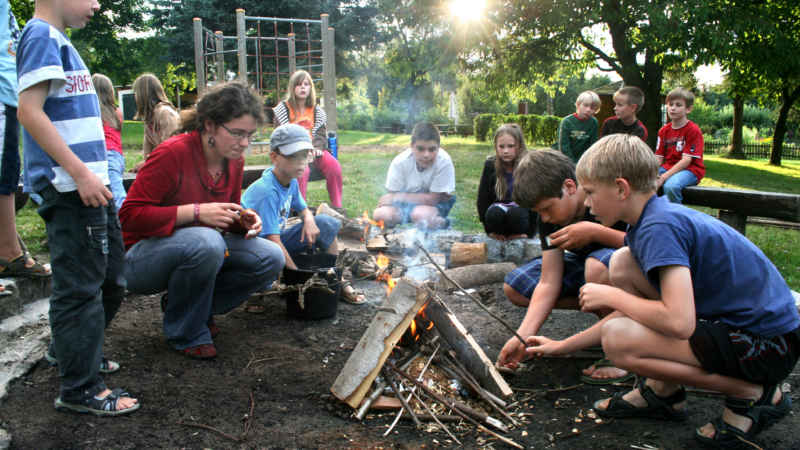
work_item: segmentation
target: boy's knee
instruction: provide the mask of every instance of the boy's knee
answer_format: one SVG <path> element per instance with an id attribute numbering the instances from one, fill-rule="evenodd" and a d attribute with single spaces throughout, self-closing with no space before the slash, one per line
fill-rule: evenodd
<path id="1" fill-rule="evenodd" d="M 633 255 L 628 247 L 622 247 L 614 252 L 611 257 L 609 264 L 609 280 L 612 285 L 619 286 L 621 282 L 630 276 L 631 272 L 634 268 L 639 268 Z"/>
<path id="2" fill-rule="evenodd" d="M 597 283 L 608 284 L 609 280 L 609 271 L 605 264 L 597 259 L 591 257 L 586 259 L 584 269 L 584 278 L 587 283 Z"/>
<path id="3" fill-rule="evenodd" d="M 508 284 L 504 282 L 503 289 L 504 293 L 511 303 L 517 306 L 526 307 L 530 304 L 530 298 L 526 297 L 518 292 L 512 287 Z"/>
<path id="4" fill-rule="evenodd" d="M 624 346 L 630 341 L 629 334 L 633 321 L 626 317 L 619 317 L 606 321 L 601 328 L 601 338 L 604 352 L 609 354 L 625 352 Z"/>
<path id="5" fill-rule="evenodd" d="M 385 206 L 376 208 L 373 212 L 373 220 L 378 221 L 383 221 L 387 225 L 392 225 L 400 221 L 399 212 L 395 207 Z"/>

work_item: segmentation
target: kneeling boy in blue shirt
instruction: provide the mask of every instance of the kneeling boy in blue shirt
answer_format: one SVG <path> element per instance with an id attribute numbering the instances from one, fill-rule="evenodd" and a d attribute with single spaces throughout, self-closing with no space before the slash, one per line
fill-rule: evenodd
<path id="1" fill-rule="evenodd" d="M 337 234 L 341 225 L 338 221 L 327 215 L 313 216 L 299 192 L 297 178 L 302 175 L 306 167 L 308 151 L 313 150 L 311 137 L 307 130 L 297 124 L 285 124 L 275 129 L 270 138 L 271 151 L 270 156 L 273 166 L 265 170 L 260 179 L 251 184 L 242 196 L 242 207 L 254 209 L 262 219 L 263 224 L 260 236 L 276 243 L 282 248 L 287 268 L 298 269 L 292 257 L 313 246 L 334 255 L 338 254 Z M 365 302 L 364 294 L 357 294 L 350 285 L 343 287 L 343 299 L 351 303 L 360 304 Z M 292 209 L 298 213 L 303 222 L 286 229 L 286 222 Z"/>
<path id="2" fill-rule="evenodd" d="M 617 366 L 641 375 L 635 389 L 594 403 L 595 410 L 604 417 L 655 417 L 675 420 L 686 418 L 684 384 L 724 393 L 726 406 L 720 418 L 696 430 L 695 437 L 703 444 L 724 449 L 747 440 L 791 412 L 791 400 L 778 388 L 795 366 L 800 350 L 800 317 L 786 282 L 768 258 L 741 234 L 714 218 L 655 196 L 658 162 L 650 149 L 636 136 L 611 135 L 597 142 L 579 161 L 576 171 L 592 213 L 606 225 L 621 220 L 629 224 L 625 240 L 627 245 L 613 255 L 609 270 L 612 286 L 590 283 L 581 288 L 579 299 L 583 310 L 613 309 L 601 328 L 603 350 Z"/>

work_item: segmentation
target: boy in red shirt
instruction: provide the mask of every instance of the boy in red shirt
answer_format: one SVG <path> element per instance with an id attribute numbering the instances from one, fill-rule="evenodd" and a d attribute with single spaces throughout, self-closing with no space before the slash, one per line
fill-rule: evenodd
<path id="1" fill-rule="evenodd" d="M 663 192 L 672 203 L 682 203 L 682 189 L 687 186 L 697 185 L 706 173 L 703 161 L 703 152 L 704 142 L 701 130 L 695 123 L 689 120 L 687 116 L 692 110 L 694 95 L 689 91 L 683 88 L 676 88 L 669 93 L 666 100 L 667 112 L 670 122 L 659 130 L 655 155 L 660 159 L 659 176 L 657 182 L 657 187 L 663 187 Z"/>

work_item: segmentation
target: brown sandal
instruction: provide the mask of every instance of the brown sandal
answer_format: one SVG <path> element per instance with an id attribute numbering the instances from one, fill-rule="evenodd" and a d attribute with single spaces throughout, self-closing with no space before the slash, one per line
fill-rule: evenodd
<path id="1" fill-rule="evenodd" d="M 49 277 L 53 274 L 48 264 L 42 264 L 36 261 L 30 254 L 21 237 L 17 233 L 17 238 L 22 251 L 21 255 L 11 260 L 0 258 L 0 264 L 3 268 L 0 271 L 0 277 L 15 277 L 20 276 L 27 277 L 42 278 Z M 33 265 L 27 267 L 27 261 L 29 258 L 34 261 Z"/>

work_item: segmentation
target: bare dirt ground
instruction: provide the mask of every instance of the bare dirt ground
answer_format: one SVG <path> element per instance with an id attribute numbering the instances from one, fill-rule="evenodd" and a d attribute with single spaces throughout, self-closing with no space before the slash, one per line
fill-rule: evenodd
<path id="1" fill-rule="evenodd" d="M 411 422 L 402 422 L 389 437 L 381 437 L 394 414 L 371 414 L 363 421 L 354 420 L 352 409 L 333 398 L 328 390 L 375 313 L 384 295 L 382 286 L 368 280 L 356 284 L 367 292 L 372 302 L 364 307 L 340 303 L 337 318 L 314 322 L 287 319 L 284 303 L 269 303 L 267 314 L 250 314 L 240 308 L 216 320 L 222 331 L 215 341 L 220 355 L 215 361 L 193 361 L 169 349 L 162 334 L 158 296 L 129 296 L 106 335 L 105 354 L 123 364 L 121 372 L 105 377 L 109 387 L 125 387 L 139 398 L 143 407 L 131 416 L 109 419 L 55 412 L 52 402 L 58 391 L 58 371 L 41 362 L 10 386 L 9 394 L 0 407 L 0 426 L 13 434 L 12 448 L 314 448 L 371 447 L 413 448 L 455 446 L 444 432 L 417 431 Z M 575 421 L 594 401 L 622 388 L 604 388 L 579 384 L 579 369 L 591 363 L 583 359 L 548 359 L 533 362 L 528 369 L 508 379 L 512 386 L 530 390 L 514 394 L 520 405 L 512 411 L 526 414 L 526 424 L 511 431 L 509 437 L 529 448 L 654 448 L 675 449 L 696 448 L 692 430 L 717 415 L 722 399 L 691 394 L 689 422 L 680 424 L 641 420 L 616 421 L 598 425 L 591 420 Z M 443 296 L 493 360 L 509 335 L 494 320 L 463 296 Z M 794 414 L 757 438 L 762 448 L 783 449 L 800 448 L 800 419 Z M 556 311 L 545 325 L 544 334 L 563 337 L 590 323 L 592 317 L 575 311 Z M 483 296 L 495 311 L 516 325 L 525 311 L 508 304 L 499 285 L 482 288 Z M 506 446 L 468 426 L 453 428 L 466 448 Z M 799 378 L 792 376 L 788 381 L 795 401 Z M 228 435 L 193 426 L 188 424 L 204 424 Z M 249 432 L 242 438 L 243 427 L 249 422 Z"/>

